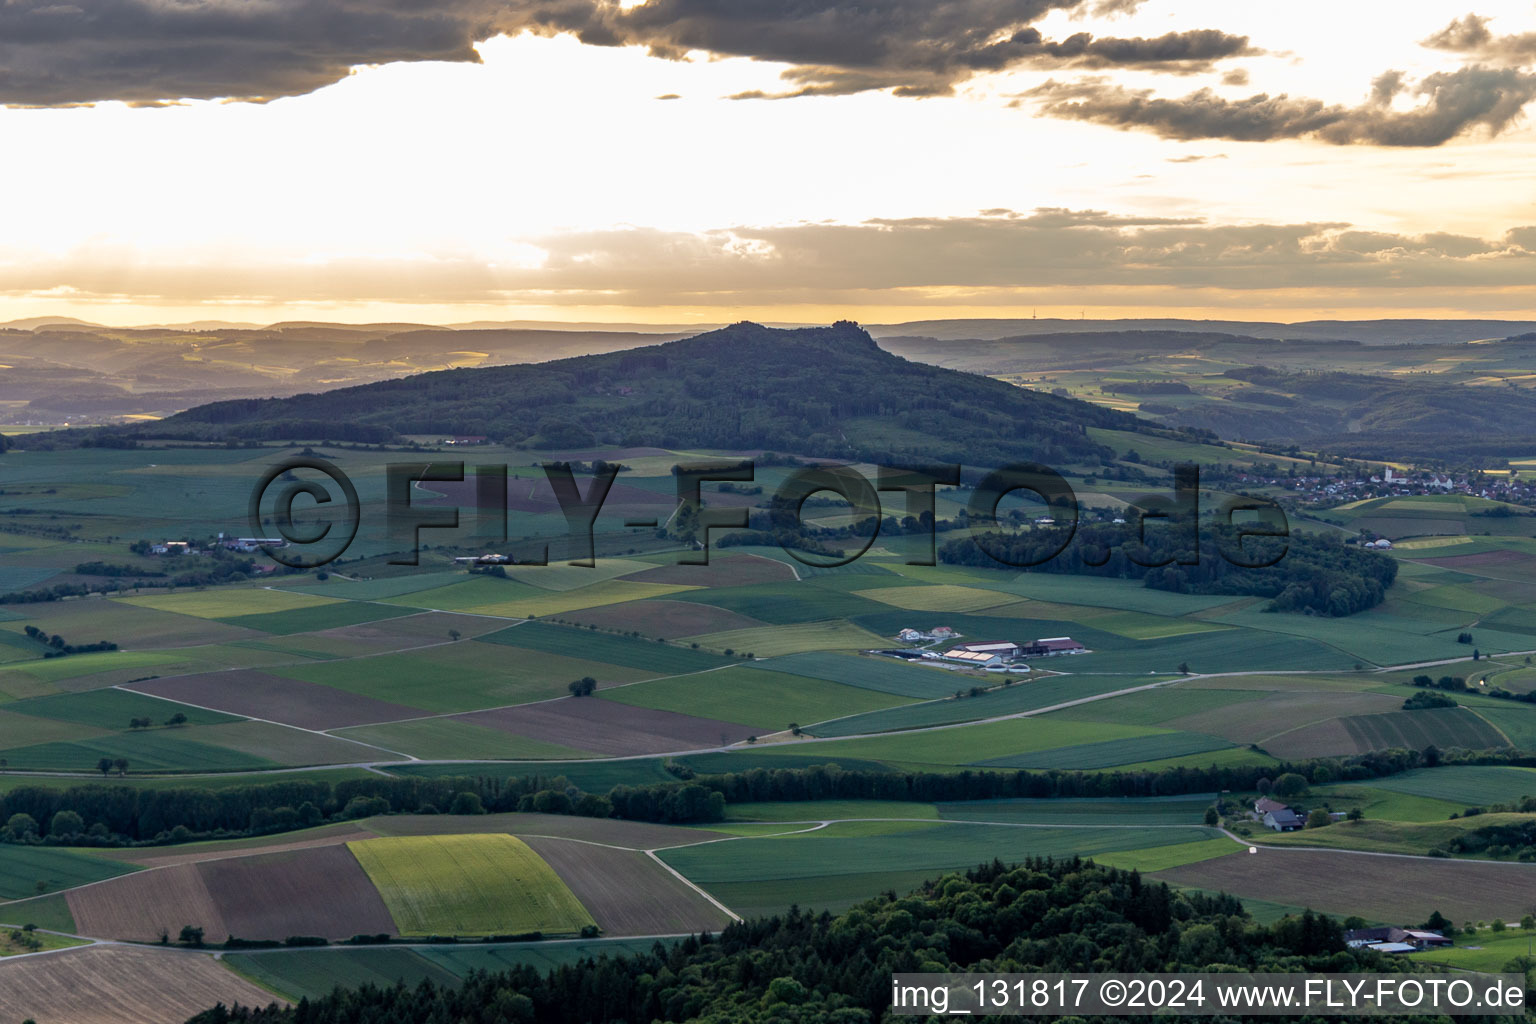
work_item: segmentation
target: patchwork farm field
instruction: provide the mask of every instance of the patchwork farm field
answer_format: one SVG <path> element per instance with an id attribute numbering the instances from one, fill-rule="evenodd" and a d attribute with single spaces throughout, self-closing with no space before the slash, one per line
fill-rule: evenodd
<path id="1" fill-rule="evenodd" d="M 575 933 L 596 922 L 562 879 L 526 844 L 510 835 L 484 834 L 476 835 L 388 837 L 348 844 L 384 900 L 400 935 L 480 935 L 538 932 L 549 934 Z"/>
<path id="2" fill-rule="evenodd" d="M 215 587 L 0 608 L 0 794 L 34 784 L 51 792 L 99 779 L 98 759 L 125 757 L 128 772 L 103 781 L 140 790 L 195 785 L 469 777 L 562 779 L 590 794 L 731 772 L 828 765 L 877 773 L 1049 770 L 1111 773 L 1276 764 L 1276 759 L 1406 748 L 1536 747 L 1536 706 L 1466 694 L 1455 711 L 1402 712 L 1414 669 L 1376 671 L 1382 666 L 1493 654 L 1494 659 L 1425 668 L 1523 692 L 1536 686 L 1518 645 L 1536 649 L 1536 577 L 1512 557 L 1531 553 L 1500 538 L 1401 550 L 1402 578 L 1379 609 L 1342 619 L 1266 613 L 1262 598 L 1161 593 L 1131 581 L 905 564 L 899 537 L 844 568 L 807 567 L 779 551 L 714 546 L 709 567 L 684 566 L 647 531 L 617 539 L 595 567 L 505 565 L 505 578 L 455 569 L 446 550 L 425 549 L 417 573 L 365 556 L 328 576 L 271 576 L 272 587 Z M 650 948 L 649 936 L 718 931 L 734 918 L 800 907 L 837 909 L 994 859 L 1083 856 L 1202 889 L 1228 889 L 1277 913 L 1303 906 L 1385 920 L 1422 920 L 1429 912 L 1517 921 L 1530 896 L 1529 864 L 1368 857 L 1341 847 L 1401 852 L 1495 820 L 1491 814 L 1448 821 L 1452 812 L 1536 794 L 1536 769 L 1458 766 L 1313 786 L 1303 801 L 1366 811 L 1364 823 L 1278 839 L 1253 856 L 1203 823 L 1215 792 L 1168 797 L 944 802 L 850 800 L 729 804 L 726 821 L 700 827 L 540 814 L 390 814 L 273 836 L 97 851 L 0 843 L 0 895 L 18 912 L 75 935 L 153 943 L 191 923 L 210 939 L 306 936 L 576 934 L 591 926 L 619 939 L 229 953 L 225 967 L 192 952 L 178 956 L 208 977 L 157 981 L 179 993 L 223 978 L 248 1003 L 255 981 L 296 999 L 340 984 L 455 983 L 470 969 L 569 963 L 590 951 Z M 897 631 L 945 626 L 961 641 L 1074 636 L 1089 654 L 1032 660 L 1027 675 L 951 670 L 863 653 L 898 646 Z M 21 632 L 29 623 L 76 641 L 113 640 L 123 651 L 50 658 Z M 671 478 L 625 481 L 671 503 Z M 570 697 L 569 684 L 588 676 L 597 692 Z M 56 964 L 103 947 L 32 959 Z M 0 1002 L 13 1006 L 0 968 Z"/>

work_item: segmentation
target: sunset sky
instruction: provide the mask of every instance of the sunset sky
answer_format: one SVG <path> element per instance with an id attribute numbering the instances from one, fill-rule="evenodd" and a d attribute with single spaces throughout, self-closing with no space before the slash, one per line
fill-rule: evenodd
<path id="1" fill-rule="evenodd" d="M 1284 320 L 1389 316 L 1532 317 L 1536 287 L 1536 5 L 1527 0 L 1475 0 L 1470 8 L 1420 0 L 1295 0 L 1282 6 L 1194 0 L 704 0 L 494 2 L 490 0 L 82 0 L 0 0 L 0 178 L 10 199 L 0 240 L 0 320 L 56 314 L 115 324 L 308 319 L 435 322 L 525 319 L 661 322 L 893 320 L 964 316 L 1185 316 Z"/>

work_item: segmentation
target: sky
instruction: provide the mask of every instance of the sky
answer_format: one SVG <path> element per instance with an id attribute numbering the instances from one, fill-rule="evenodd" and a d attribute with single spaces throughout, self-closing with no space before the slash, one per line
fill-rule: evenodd
<path id="1" fill-rule="evenodd" d="M 1531 318 L 1536 294 L 1536 5 L 1528 0 L 1296 0 L 1281 6 L 1195 0 L 435 0 L 62 0 L 0 0 L 0 185 L 9 199 L 0 243 L 0 320 L 60 315 L 113 324 L 294 320 L 445 323 L 524 319 L 658 323 L 892 321 L 971 316 L 1170 316 L 1279 320 L 1397 316 Z"/>

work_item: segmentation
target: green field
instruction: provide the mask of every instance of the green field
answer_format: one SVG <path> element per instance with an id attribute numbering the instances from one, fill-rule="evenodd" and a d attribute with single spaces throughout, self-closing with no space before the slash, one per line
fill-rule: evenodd
<path id="1" fill-rule="evenodd" d="M 719 652 L 751 653 L 760 658 L 770 658 L 780 655 L 819 650 L 858 650 L 880 647 L 886 642 L 882 638 L 848 622 L 837 620 L 747 628 L 699 635 L 688 638 L 704 647 Z"/>
<path id="2" fill-rule="evenodd" d="M 1224 837 L 1214 837 L 1207 839 L 1137 850 L 1111 851 L 1098 854 L 1093 859 L 1098 863 L 1117 868 L 1147 872 L 1163 870 L 1226 855 L 1232 851 L 1232 842 Z"/>
<path id="3" fill-rule="evenodd" d="M 332 734 L 423 759 L 473 758 L 496 759 L 556 759 L 589 756 L 587 752 L 505 732 L 451 718 L 433 717 L 403 722 L 332 730 Z M 480 774 L 485 766 L 465 766 L 459 774 Z"/>
<path id="4" fill-rule="evenodd" d="M 1212 752 L 1233 746 L 1228 740 L 1198 733 L 1174 732 L 1163 734 L 1131 737 L 1021 753 L 972 763 L 979 767 L 1036 770 L 1091 770 Z"/>
<path id="5" fill-rule="evenodd" d="M 902 698 L 856 687 L 753 668 L 735 667 L 662 679 L 603 691 L 602 698 L 629 705 L 670 711 L 774 730 L 786 728 L 790 722 L 805 724 L 905 704 Z"/>
<path id="6" fill-rule="evenodd" d="M 74 741 L 60 741 L 12 747 L 1 752 L 12 768 L 48 771 L 93 772 L 101 758 L 127 758 L 132 772 L 235 771 L 278 766 L 276 761 L 200 741 L 206 734 L 201 728 L 191 727 L 109 735 Z"/>
<path id="7" fill-rule="evenodd" d="M 92 856 L 64 848 L 0 844 L 0 897 L 18 899 L 107 879 L 138 870 L 135 866 Z M 0 907 L 0 919 L 9 920 L 10 916 L 4 907 Z"/>
<path id="8" fill-rule="evenodd" d="M 278 674 L 432 712 L 448 713 L 506 706 L 566 695 L 568 683 L 589 675 L 604 683 L 636 681 L 652 674 L 642 669 L 539 651 L 514 651 L 501 644 L 489 644 L 474 640 L 414 651 L 351 660 L 314 663 L 276 669 Z M 567 649 L 592 654 L 586 644 L 571 644 Z"/>
<path id="9" fill-rule="evenodd" d="M 1037 678 L 1027 677 L 1010 685 L 977 695 L 906 705 L 822 723 L 807 731 L 817 736 L 831 737 L 882 732 L 972 721 L 1032 711 L 1138 685 L 1151 681 L 1121 677 L 1075 675 Z M 948 673 L 956 689 L 968 690 L 971 685 L 997 686 L 1001 677 L 991 674 L 981 677 L 960 673 Z M 1110 717 L 1102 720 L 1126 724 L 1146 724 L 1136 721 Z M 1082 707 L 1097 707 L 1100 702 L 1095 702 Z M 1101 702 L 1115 704 L 1118 699 Z"/>
<path id="10" fill-rule="evenodd" d="M 1033 752 L 1158 734 L 1145 727 L 1021 718 L 949 728 L 813 743 L 791 743 L 764 749 L 761 753 L 809 755 L 831 762 L 846 757 L 895 763 L 958 766 L 1009 758 Z"/>
<path id="11" fill-rule="evenodd" d="M 1092 825 L 1200 825 L 1214 795 L 1205 796 L 1152 797 L 1135 799 L 1107 798 L 1079 799 L 1015 799 L 951 802 L 938 805 L 941 817 L 953 820 L 986 820 L 1025 824 Z"/>
<path id="12" fill-rule="evenodd" d="M 530 622 L 502 630 L 481 638 L 477 642 L 498 644 L 516 648 L 562 655 L 578 652 L 586 659 L 637 670 L 645 674 L 672 675 L 698 671 L 732 663 L 728 659 L 681 645 L 640 640 L 592 631 Z"/>
<path id="13" fill-rule="evenodd" d="M 536 943 L 423 946 L 408 949 L 339 946 L 322 949 L 299 949 L 270 952 L 227 954 L 223 961 L 237 972 L 293 1000 L 327 996 L 334 987 L 352 988 L 370 984 L 384 989 L 401 982 L 411 989 L 428 979 L 436 986 L 452 987 L 472 971 L 501 971 L 524 963 L 542 971 L 605 955 L 610 957 L 649 952 L 656 942 L 652 939 L 556 940 Z"/>
<path id="14" fill-rule="evenodd" d="M 332 947 L 324 949 L 295 949 L 273 954 L 232 953 L 224 957 L 224 963 L 240 974 L 267 988 L 293 999 L 316 998 L 329 994 L 335 987 L 354 988 L 369 985 L 388 989 L 400 982 L 412 988 L 429 979 L 435 985 L 455 986 L 460 979 L 452 972 L 410 949 Z"/>
<path id="15" fill-rule="evenodd" d="M 1536 769 L 1499 766 L 1457 766 L 1419 769 L 1361 784 L 1370 788 L 1447 801 L 1462 807 L 1514 802 L 1525 796 L 1536 795 Z"/>
<path id="16" fill-rule="evenodd" d="M 549 865 L 517 838 L 502 834 L 388 837 L 347 844 L 379 891 L 402 935 L 434 935 L 517 934 L 537 931 L 548 934 L 573 933 L 594 924 L 591 916 Z"/>
<path id="17" fill-rule="evenodd" d="M 961 685 L 956 681 L 964 677 L 943 669 L 910 664 L 897 659 L 825 652 L 810 652 L 774 658 L 765 666 L 776 671 L 836 682 L 897 695 L 930 700 L 949 696 Z"/>
<path id="18" fill-rule="evenodd" d="M 674 848 L 661 853 L 662 858 L 705 887 L 720 881 L 749 881 L 882 871 L 921 869 L 935 871 L 963 869 L 997 858 L 1007 863 L 1033 856 L 1091 856 L 1111 850 L 1145 849 L 1212 838 L 1213 830 L 1195 826 L 1150 829 L 1017 827 L 1002 825 L 911 821 L 837 823 L 816 831 Z"/>
<path id="19" fill-rule="evenodd" d="M 233 626 L 238 626 L 276 635 L 286 635 L 332 629 L 414 614 L 408 609 L 393 608 L 382 604 L 355 601 L 256 614 L 221 617 L 220 621 Z"/>
<path id="20" fill-rule="evenodd" d="M 759 583 L 747 586 L 692 591 L 675 595 L 674 599 L 707 604 L 743 615 L 773 625 L 784 625 L 850 618 L 857 615 L 890 610 L 888 606 L 832 587 L 822 587 L 810 582 Z"/>
<path id="21" fill-rule="evenodd" d="M 185 714 L 189 725 L 208 725 L 240 721 L 241 717 L 184 705 L 132 692 L 108 688 L 78 693 L 36 698 L 14 702 L 5 706 L 5 711 L 59 721 L 115 730 L 126 730 L 131 719 L 148 717 L 157 725 L 177 713 Z"/>
<path id="22" fill-rule="evenodd" d="M 1222 690 L 1173 685 L 1090 703 L 1052 713 L 1052 717 L 1064 719 L 1155 726 L 1189 715 L 1213 710 L 1254 700 L 1261 695 L 1251 690 Z"/>
<path id="23" fill-rule="evenodd" d="M 323 607 L 334 603 L 334 598 L 278 590 L 243 588 L 218 588 L 211 590 L 199 590 L 125 598 L 121 600 L 128 605 L 210 619 L 220 619 Z"/>

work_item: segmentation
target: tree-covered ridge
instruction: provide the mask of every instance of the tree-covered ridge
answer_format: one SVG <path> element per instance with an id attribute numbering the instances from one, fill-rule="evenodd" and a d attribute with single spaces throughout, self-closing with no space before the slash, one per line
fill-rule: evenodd
<path id="1" fill-rule="evenodd" d="M 1410 968 L 1371 951 L 1347 951 L 1338 922 L 1309 913 L 1265 926 L 1252 920 L 1234 897 L 1176 891 L 1128 872 L 1073 859 L 1006 866 L 996 861 L 967 873 L 945 876 L 904 897 L 891 892 L 835 916 L 799 912 L 732 925 L 716 939 L 692 939 L 639 956 L 583 962 L 542 975 L 530 967 L 471 976 L 459 990 L 422 986 L 343 991 L 287 1009 L 211 1009 L 190 1024 L 378 1024 L 409 1021 L 415 1024 L 553 1024 L 570 1021 L 754 1022 L 860 1024 L 882 1019 L 890 1005 L 890 976 L 896 972 L 985 971 L 1022 972 L 1158 972 L 1231 968 L 1279 972 L 1402 971 Z"/>
<path id="2" fill-rule="evenodd" d="M 1248 595 L 1271 598 L 1267 610 L 1344 616 L 1379 605 L 1396 578 L 1397 560 L 1344 543 L 1335 536 L 1293 531 L 1288 538 L 1240 536 L 1240 527 L 1175 521 L 1168 529 L 1150 527 L 1143 542 L 1133 524 L 1088 524 L 1080 528 L 1069 547 L 1052 558 L 1062 541 L 1056 530 L 985 534 L 979 541 L 968 536 L 940 546 L 939 560 L 951 564 L 1140 579 L 1150 588 L 1183 593 Z M 1001 562 L 982 547 L 1004 556 Z"/>
<path id="3" fill-rule="evenodd" d="M 1127 414 L 973 375 L 904 360 L 884 351 L 856 324 L 845 322 L 826 328 L 776 330 L 749 323 L 670 343 L 540 364 L 452 370 L 284 399 L 227 401 L 204 406 L 125 433 L 138 437 L 280 439 L 325 437 L 340 440 L 383 441 L 402 434 L 485 435 L 497 441 L 569 449 L 608 446 L 790 451 L 817 456 L 880 460 L 909 459 L 995 466 L 1024 460 L 1051 463 L 1092 460 L 1109 453 L 1084 434 L 1088 425 L 1134 431 L 1140 422 Z"/>

